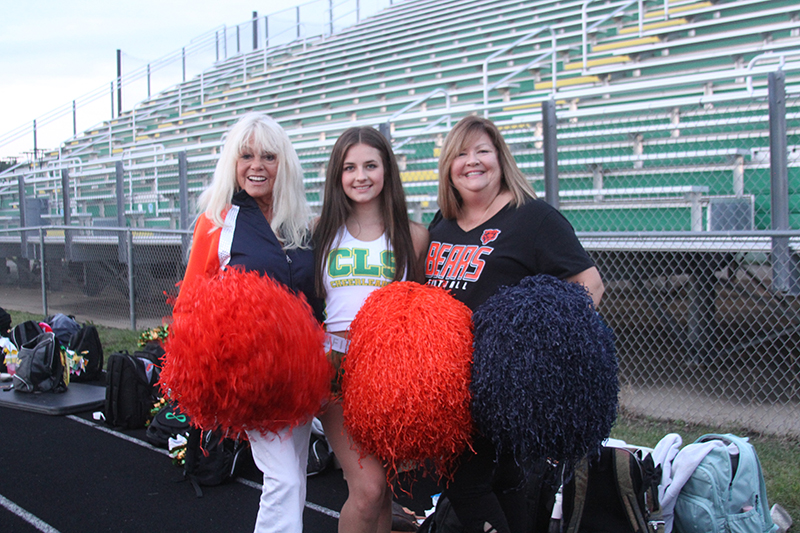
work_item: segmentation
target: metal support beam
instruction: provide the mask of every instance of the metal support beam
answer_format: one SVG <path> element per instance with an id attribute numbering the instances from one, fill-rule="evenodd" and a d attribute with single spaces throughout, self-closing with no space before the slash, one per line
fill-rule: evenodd
<path id="1" fill-rule="evenodd" d="M 117 218 L 117 228 L 125 228 L 125 210 L 124 179 L 124 172 L 123 163 L 121 160 L 115 162 L 116 179 L 115 183 Z M 120 230 L 118 236 L 118 258 L 119 262 L 124 263 L 128 262 L 127 247 L 125 239 L 125 232 Z"/>
<path id="2" fill-rule="evenodd" d="M 781 71 L 769 73 L 768 84 L 770 143 L 771 223 L 772 229 L 779 230 L 789 229 L 788 166 L 785 98 L 785 74 Z M 792 294 L 797 291 L 796 280 L 792 279 L 791 253 L 789 247 L 789 237 L 772 237 L 772 246 L 773 290 Z"/>
<path id="3" fill-rule="evenodd" d="M 39 229 L 39 244 L 40 252 L 39 256 L 40 266 L 40 273 L 42 297 L 43 313 L 44 317 L 48 316 L 48 308 L 46 284 L 46 266 L 47 264 L 45 260 L 45 242 L 44 238 L 45 232 L 44 228 L 40 226 Z"/>
<path id="4" fill-rule="evenodd" d="M 179 202 L 180 216 L 179 225 L 181 230 L 188 230 L 190 225 L 189 220 L 188 197 L 188 165 L 187 154 L 185 151 L 178 154 L 179 182 Z M 187 234 L 181 236 L 182 246 L 182 257 L 188 257 L 187 253 L 189 249 L 191 241 L 191 236 Z"/>
<path id="5" fill-rule="evenodd" d="M 26 198 L 24 176 L 20 175 L 19 174 L 18 179 L 19 214 L 20 218 L 19 228 L 24 228 L 27 226 L 26 205 Z M 22 258 L 28 258 L 27 241 L 27 231 L 20 231 L 20 253 Z"/>
<path id="6" fill-rule="evenodd" d="M 550 99 L 542 102 L 543 138 L 545 194 L 547 203 L 557 209 L 559 208 L 559 194 L 558 173 L 557 150 L 557 134 L 555 104 L 554 100 Z"/>
<path id="7" fill-rule="evenodd" d="M 69 169 L 64 168 L 61 172 L 61 189 L 63 209 L 63 222 L 65 226 L 71 226 L 71 196 L 69 184 Z M 65 242 L 64 257 L 67 262 L 71 260 L 72 231 L 67 229 L 64 234 Z"/>
<path id="8" fill-rule="evenodd" d="M 258 16 L 257 11 L 252 11 L 252 49 L 257 51 L 258 47 Z"/>

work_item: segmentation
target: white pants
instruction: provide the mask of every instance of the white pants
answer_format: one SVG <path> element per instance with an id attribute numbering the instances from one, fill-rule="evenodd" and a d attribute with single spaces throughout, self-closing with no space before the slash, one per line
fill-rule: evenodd
<path id="1" fill-rule="evenodd" d="M 306 493 L 306 477 L 311 426 L 310 422 L 289 431 L 283 430 L 276 434 L 268 434 L 264 436 L 257 432 L 248 432 L 252 453 L 256 464 L 263 474 L 263 486 L 255 529 L 255 533 L 301 533 L 303 529 L 303 515 Z"/>

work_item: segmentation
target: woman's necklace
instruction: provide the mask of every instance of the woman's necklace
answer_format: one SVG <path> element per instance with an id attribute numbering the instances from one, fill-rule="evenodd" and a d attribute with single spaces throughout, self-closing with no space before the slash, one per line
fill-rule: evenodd
<path id="1" fill-rule="evenodd" d="M 473 224 L 471 224 L 469 230 L 476 228 L 486 222 L 488 213 L 501 193 L 499 190 L 497 193 L 490 203 L 489 203 L 479 219 Z"/>

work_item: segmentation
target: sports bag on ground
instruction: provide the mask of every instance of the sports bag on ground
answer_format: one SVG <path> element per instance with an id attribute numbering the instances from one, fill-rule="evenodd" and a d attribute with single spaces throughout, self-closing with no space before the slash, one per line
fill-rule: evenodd
<path id="1" fill-rule="evenodd" d="M 599 458 L 590 461 L 585 458 L 577 464 L 572 478 L 563 487 L 563 533 L 640 533 L 664 531 L 664 523 L 658 499 L 658 485 L 661 479 L 661 468 L 654 466 L 650 453 L 643 459 L 636 453 L 624 448 L 603 447 Z"/>
<path id="2" fill-rule="evenodd" d="M 68 386 L 68 374 L 65 370 L 64 362 L 61 355 L 61 350 L 52 332 L 46 332 L 39 335 L 21 346 L 18 353 L 19 362 L 15 373 L 12 378 L 14 391 L 23 392 L 64 392 Z"/>
<path id="3" fill-rule="evenodd" d="M 152 445 L 163 448 L 167 448 L 169 439 L 181 435 L 188 438 L 188 435 L 191 428 L 188 415 L 183 413 L 177 403 L 171 401 L 167 401 L 157 412 L 148 426 L 145 437 L 148 442 Z"/>
<path id="4" fill-rule="evenodd" d="M 97 328 L 91 324 L 85 324 L 71 336 L 68 342 L 68 348 L 73 351 L 76 355 L 85 359 L 85 366 L 84 370 L 77 374 L 72 374 L 71 380 L 77 382 L 85 382 L 97 380 L 102 376 L 104 354 Z"/>
<path id="5" fill-rule="evenodd" d="M 32 320 L 28 320 L 17 325 L 11 330 L 10 339 L 19 350 L 24 345 L 40 335 L 44 332 L 38 322 Z"/>
<path id="6" fill-rule="evenodd" d="M 113 426 L 127 429 L 144 428 L 151 415 L 151 410 L 157 400 L 158 391 L 156 386 L 160 373 L 159 361 L 147 352 L 136 351 L 133 355 L 126 352 L 115 352 L 110 355 L 108 361 L 104 415 L 107 423 Z"/>
<path id="7" fill-rule="evenodd" d="M 745 533 L 767 533 L 779 530 L 771 518 L 761 466 L 754 447 L 746 439 L 730 434 L 709 434 L 698 438 L 697 443 L 721 440 L 726 446 L 715 447 L 703 458 L 677 497 L 674 513 L 674 532 L 679 533 L 711 533 L 722 532 Z"/>
<path id="8" fill-rule="evenodd" d="M 236 477 L 242 466 L 247 454 L 251 453 L 249 442 L 225 437 L 220 430 L 202 430 L 198 428 L 192 428 L 189 433 L 185 456 L 184 469 L 184 475 L 192 484 L 198 498 L 203 496 L 201 485 L 208 486 L 218 485 Z"/>

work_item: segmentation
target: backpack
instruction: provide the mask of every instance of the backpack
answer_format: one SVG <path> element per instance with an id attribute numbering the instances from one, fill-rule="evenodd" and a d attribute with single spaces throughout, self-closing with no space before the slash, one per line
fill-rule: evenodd
<path id="1" fill-rule="evenodd" d="M 734 531 L 738 533 L 764 533 L 778 531 L 778 526 L 774 525 L 770 515 L 764 479 L 759 460 L 754 448 L 746 439 L 729 434 L 709 434 L 698 438 L 697 443 L 720 440 L 727 446 L 714 448 L 704 457 L 681 490 L 676 501 L 674 513 L 674 529 L 676 533 L 702 532 L 707 533 Z"/>
<path id="2" fill-rule="evenodd" d="M 106 422 L 112 426 L 128 429 L 144 428 L 151 415 L 150 411 L 157 400 L 158 390 L 156 384 L 159 378 L 160 372 L 159 361 L 148 352 L 138 351 L 131 355 L 126 351 L 112 353 L 108 359 L 104 413 Z"/>
<path id="3" fill-rule="evenodd" d="M 563 532 L 570 533 L 638 533 L 665 531 L 658 499 L 658 486 L 661 480 L 661 466 L 656 467 L 650 454 L 642 459 L 639 452 L 633 452 L 626 448 L 602 447 L 599 458 L 592 460 L 585 458 L 576 465 L 572 478 L 563 486 Z"/>
<path id="4" fill-rule="evenodd" d="M 13 390 L 21 392 L 62 392 L 67 391 L 69 375 L 65 370 L 65 363 L 62 359 L 62 353 L 52 332 L 47 332 L 39 335 L 21 346 L 18 353 L 19 362 L 13 377 Z"/>
<path id="5" fill-rule="evenodd" d="M 457 517 L 448 498 L 442 494 L 436 503 L 435 511 L 426 518 L 418 528 L 417 533 L 463 533 L 466 531 Z"/>
<path id="6" fill-rule="evenodd" d="M 162 407 L 156 412 L 147 428 L 145 436 L 146 440 L 156 447 L 167 448 L 169 439 L 179 435 L 187 436 L 191 428 L 188 415 L 182 413 L 179 406 L 174 401 L 166 401 Z"/>
<path id="7" fill-rule="evenodd" d="M 68 347 L 71 338 L 81 327 L 72 315 L 70 316 L 60 313 L 46 317 L 45 321 L 51 328 L 56 338 L 64 347 Z"/>
<path id="8" fill-rule="evenodd" d="M 184 477 L 192 483 L 198 498 L 204 496 L 199 485 L 210 486 L 218 485 L 236 477 L 250 449 L 249 442 L 225 437 L 221 430 L 203 430 L 199 428 L 191 428 L 186 446 L 184 468 Z"/>
<path id="9" fill-rule="evenodd" d="M 44 331 L 37 321 L 29 320 L 19 324 L 12 329 L 10 337 L 15 346 L 19 349 L 25 344 L 42 334 Z"/>
<path id="10" fill-rule="evenodd" d="M 68 342 L 67 347 L 77 355 L 85 359 L 85 369 L 79 373 L 72 374 L 71 380 L 77 382 L 84 382 L 93 381 L 100 378 L 102 374 L 104 354 L 102 346 L 97 329 L 93 324 L 86 324 L 73 333 Z"/>

